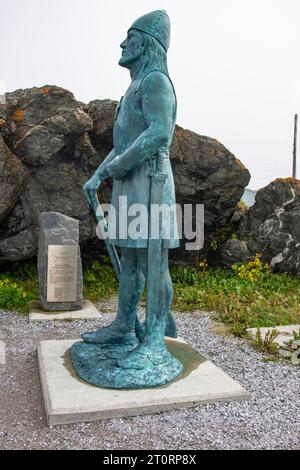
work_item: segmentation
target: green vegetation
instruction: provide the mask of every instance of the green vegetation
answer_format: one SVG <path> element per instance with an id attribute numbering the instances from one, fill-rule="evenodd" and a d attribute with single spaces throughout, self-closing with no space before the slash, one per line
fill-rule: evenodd
<path id="1" fill-rule="evenodd" d="M 27 311 L 27 306 L 29 301 L 38 298 L 38 284 L 37 271 L 35 266 L 31 264 L 21 265 L 16 271 L 0 274 L 0 309 L 15 310 L 23 312 Z"/>
<path id="2" fill-rule="evenodd" d="M 198 264 L 198 268 L 188 267 L 171 267 L 171 274 L 174 285 L 174 309 L 180 311 L 190 311 L 198 309 L 215 312 L 215 319 L 230 326 L 234 334 L 243 335 L 248 327 L 258 327 L 300 323 L 300 280 L 286 273 L 272 273 L 267 265 L 261 262 L 258 255 L 255 260 L 248 263 L 234 265 L 231 269 L 209 269 L 205 260 Z M 0 309 L 26 311 L 29 300 L 38 298 L 38 281 L 36 268 L 31 265 L 26 265 L 16 271 L 0 274 Z M 95 301 L 103 300 L 117 292 L 118 283 L 108 257 L 104 257 L 100 262 L 96 261 L 84 270 L 84 296 Z"/>
<path id="3" fill-rule="evenodd" d="M 0 309 L 14 310 L 26 313 L 29 300 L 38 299 L 39 295 L 38 275 L 36 266 L 30 262 L 26 264 L 21 264 L 19 268 L 13 271 L 4 273 L 0 273 Z M 92 263 L 83 273 L 84 289 L 84 297 L 97 301 L 102 300 L 108 297 L 113 293 L 117 291 L 118 283 L 108 257 L 103 257 L 101 264 L 97 261 Z"/>
<path id="4" fill-rule="evenodd" d="M 236 207 L 236 210 L 240 211 L 244 213 L 246 213 L 249 209 L 250 207 L 241 199 L 238 203 Z"/>
<path id="5" fill-rule="evenodd" d="M 228 240 L 231 239 L 238 239 L 238 236 L 235 230 L 237 225 L 235 222 L 231 221 L 224 226 L 216 230 L 214 237 L 210 243 L 210 248 L 213 252 L 217 252 L 220 246 Z M 239 212 L 243 214 L 246 214 L 250 207 L 246 205 L 246 203 L 242 200 L 240 200 L 235 207 L 235 211 Z"/>
<path id="6" fill-rule="evenodd" d="M 298 332 L 296 331 L 291 332 L 293 333 L 293 340 L 296 341 L 300 340 L 300 328 Z"/>
<path id="7" fill-rule="evenodd" d="M 104 257 L 101 262 L 95 261 L 83 272 L 84 296 L 85 297 L 91 300 L 98 301 L 107 298 L 112 294 L 117 292 L 118 286 L 118 282 L 112 266 L 108 257 Z"/>
<path id="8" fill-rule="evenodd" d="M 217 230 L 215 234 L 214 235 L 214 239 L 211 241 L 210 246 L 211 250 L 215 252 L 218 250 L 219 246 L 227 240 L 230 239 L 236 239 L 238 238 L 235 232 L 234 231 L 234 227 L 232 224 L 228 224 L 223 227 Z"/>
<path id="9" fill-rule="evenodd" d="M 232 269 L 211 269 L 197 270 L 193 268 L 180 268 L 172 269 L 172 276 L 174 283 L 174 308 L 181 311 L 200 309 L 215 312 L 215 319 L 231 326 L 233 333 L 243 335 L 248 327 L 276 326 L 300 322 L 300 280 L 286 273 L 272 273 L 267 265 L 261 262 L 258 255 L 253 262 L 234 265 Z"/>
<path id="10" fill-rule="evenodd" d="M 258 328 L 255 339 L 253 342 L 254 347 L 260 351 L 273 354 L 277 351 L 278 347 L 277 343 L 275 343 L 275 339 L 278 337 L 279 333 L 275 330 L 269 330 L 264 337 L 262 336 L 260 328 Z"/>

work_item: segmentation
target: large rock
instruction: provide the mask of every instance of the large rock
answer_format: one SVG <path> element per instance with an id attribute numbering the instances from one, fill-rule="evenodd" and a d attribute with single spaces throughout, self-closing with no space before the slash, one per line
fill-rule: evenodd
<path id="1" fill-rule="evenodd" d="M 109 100 L 95 100 L 87 105 L 76 101 L 72 93 L 59 87 L 51 86 L 9 92 L 6 97 L 6 105 L 0 105 L 0 114 L 1 132 L 6 145 L 26 174 L 27 186 L 15 184 L 14 197 L 10 197 L 11 203 L 4 201 L 6 211 L 1 226 L 0 249 L 0 262 L 24 260 L 37 255 L 38 235 L 38 217 L 41 212 L 56 211 L 61 212 L 80 221 L 80 239 L 83 256 L 97 257 L 104 244 L 96 238 L 94 220 L 82 192 L 82 186 L 113 147 L 112 132 L 117 102 Z M 205 245 L 201 254 L 209 257 L 211 241 L 215 233 L 227 224 L 249 181 L 250 177 L 248 170 L 219 142 L 208 137 L 204 137 L 176 126 L 175 135 L 171 149 L 171 156 L 176 187 L 177 201 L 181 204 L 205 204 Z M 184 240 L 180 249 L 172 251 L 173 260 L 185 263 L 195 263 L 199 256 L 199 251 L 184 251 Z M 104 183 L 100 198 L 110 199 L 111 191 L 111 180 Z"/>
<path id="2" fill-rule="evenodd" d="M 171 157 L 176 190 L 176 199 L 179 204 L 204 204 L 204 246 L 200 253 L 192 251 L 184 251 L 185 239 L 182 241 L 180 249 L 174 251 L 173 257 L 180 262 L 195 262 L 200 254 L 212 259 L 210 245 L 215 236 L 216 232 L 226 225 L 229 221 L 237 204 L 241 199 L 244 189 L 248 185 L 250 178 L 249 172 L 238 159 L 217 140 L 207 137 L 198 135 L 191 131 L 176 126 L 175 134 L 171 148 Z"/>
<path id="3" fill-rule="evenodd" d="M 16 261 L 30 258 L 37 255 L 38 237 L 38 217 L 41 212 L 58 211 L 82 221 L 80 225 L 80 239 L 83 244 L 88 242 L 95 237 L 94 221 L 82 192 L 82 186 L 89 177 L 92 171 L 89 161 L 95 157 L 96 151 L 91 145 L 88 133 L 93 127 L 92 119 L 84 112 L 81 104 L 77 102 L 70 92 L 58 87 L 46 87 L 21 90 L 6 94 L 6 105 L 0 106 L 1 130 L 4 139 L 19 166 L 27 171 L 27 187 L 21 186 L 15 178 L 15 188 L 20 188 L 13 199 L 14 203 L 9 205 L 9 199 L 6 194 L 4 204 L 9 207 L 9 213 L 1 224 L 0 253 L 0 261 Z M 0 146 L 0 159 L 3 159 L 3 150 Z M 25 171 L 19 172 L 20 176 Z"/>
<path id="4" fill-rule="evenodd" d="M 249 261 L 255 257 L 259 252 L 262 256 L 262 260 L 267 263 L 276 270 L 284 272 L 289 272 L 300 277 L 300 181 L 290 178 L 284 179 L 277 179 L 258 191 L 256 195 L 255 204 L 242 216 L 238 225 L 237 232 L 238 239 L 226 241 L 221 248 L 221 257 L 227 266 L 239 261 Z"/>
<path id="5" fill-rule="evenodd" d="M 25 190 L 28 178 L 27 173 L 23 165 L 20 161 L 8 148 L 0 133 L 0 223 L 4 220 L 7 215 L 11 212 L 23 191 Z"/>

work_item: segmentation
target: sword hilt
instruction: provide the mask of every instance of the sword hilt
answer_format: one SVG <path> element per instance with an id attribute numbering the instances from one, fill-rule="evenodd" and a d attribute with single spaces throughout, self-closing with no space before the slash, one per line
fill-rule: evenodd
<path id="1" fill-rule="evenodd" d="M 166 151 L 165 149 L 160 149 L 158 152 L 158 154 L 156 160 L 156 173 L 159 174 L 163 174 L 163 161 L 165 157 Z"/>

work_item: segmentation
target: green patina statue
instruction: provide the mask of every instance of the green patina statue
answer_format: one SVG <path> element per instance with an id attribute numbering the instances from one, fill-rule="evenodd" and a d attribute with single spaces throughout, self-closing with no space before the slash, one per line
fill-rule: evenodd
<path id="1" fill-rule="evenodd" d="M 169 214 L 167 236 L 165 230 L 167 217 L 153 216 L 151 207 L 163 203 L 168 206 L 175 205 L 175 193 L 173 177 L 169 156 L 169 149 L 174 131 L 176 115 L 176 95 L 167 70 L 167 53 L 170 37 L 170 22 L 166 12 L 159 10 L 145 15 L 135 21 L 128 31 L 127 37 L 121 44 L 122 56 L 118 64 L 129 69 L 132 81 L 117 109 L 113 133 L 114 148 L 85 185 L 84 190 L 90 203 L 96 212 L 95 195 L 102 181 L 109 177 L 113 178 L 112 203 L 118 216 L 123 210 L 119 202 L 126 196 L 128 209 L 137 204 L 145 206 L 150 218 L 146 237 L 141 229 L 138 236 L 130 236 L 128 229 L 124 238 L 124 224 L 117 223 L 113 234 L 106 243 L 115 268 L 119 277 L 119 299 L 117 316 L 109 326 L 82 335 L 83 341 L 75 343 L 71 349 L 72 362 L 78 375 L 86 381 L 100 387 L 117 388 L 139 388 L 159 386 L 175 379 L 183 369 L 182 364 L 169 353 L 164 341 L 165 335 L 177 337 L 175 322 L 171 314 L 173 292 L 168 263 L 168 249 L 179 247 L 176 219 Z M 142 325 L 137 318 L 138 305 L 146 282 L 147 286 L 146 319 Z M 158 236 L 153 238 L 149 228 L 159 221 Z M 129 210 L 125 230 L 129 227 L 133 217 Z M 121 258 L 119 262 L 114 246 L 120 247 Z"/>

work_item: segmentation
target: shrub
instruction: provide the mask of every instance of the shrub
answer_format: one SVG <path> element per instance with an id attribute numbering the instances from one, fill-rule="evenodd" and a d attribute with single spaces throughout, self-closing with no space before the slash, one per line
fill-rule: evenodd
<path id="1" fill-rule="evenodd" d="M 272 354 L 276 352 L 279 346 L 275 343 L 275 339 L 278 337 L 279 333 L 275 330 L 271 330 L 267 331 L 263 339 L 260 328 L 258 328 L 255 338 L 253 342 L 254 346 L 260 351 L 263 352 L 271 353 Z"/>
<path id="2" fill-rule="evenodd" d="M 34 289 L 27 289 L 25 284 L 23 287 L 19 282 L 14 282 L 11 278 L 7 277 L 2 277 L 0 280 L 0 308 L 10 310 L 15 310 L 26 311 L 27 307 L 29 301 L 37 297 L 37 290 L 33 288 Z"/>
<path id="3" fill-rule="evenodd" d="M 261 254 L 256 254 L 255 260 L 243 263 L 237 263 L 232 266 L 232 268 L 236 275 L 237 276 L 242 279 L 247 280 L 254 282 L 261 278 L 266 274 L 271 272 L 269 265 L 262 262 L 260 258 L 261 258 Z"/>

